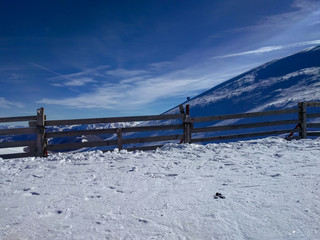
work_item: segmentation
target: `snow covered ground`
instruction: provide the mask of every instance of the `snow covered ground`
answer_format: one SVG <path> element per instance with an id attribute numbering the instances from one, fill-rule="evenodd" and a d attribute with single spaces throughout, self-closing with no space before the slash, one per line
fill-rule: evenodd
<path id="1" fill-rule="evenodd" d="M 5 240 L 14 239 L 233 239 L 246 239 L 320 239 L 320 138 L 314 140 L 286 141 L 280 138 L 267 138 L 266 139 L 229 143 L 201 145 L 182 145 L 170 144 L 153 152 L 136 152 L 116 151 L 103 153 L 98 151 L 72 154 L 62 153 L 52 155 L 45 159 L 35 158 L 0 160 L 0 238 Z M 222 194 L 225 198 L 214 198 L 217 192 Z"/>

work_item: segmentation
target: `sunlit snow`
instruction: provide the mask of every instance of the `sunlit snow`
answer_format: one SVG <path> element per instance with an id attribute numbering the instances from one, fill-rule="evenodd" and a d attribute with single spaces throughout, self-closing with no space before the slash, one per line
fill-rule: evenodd
<path id="1" fill-rule="evenodd" d="M 320 138 L 313 140 L 286 141 L 280 138 L 268 138 L 259 140 L 203 145 L 184 145 L 170 144 L 153 152 L 136 152 L 116 151 L 103 153 L 98 151 L 72 154 L 64 153 L 51 154 L 48 158 L 0 159 L 0 208 L 0 239 L 238 239 L 318 239 L 320 235 L 320 189 Z M 215 197 L 218 192 L 226 198 Z"/>

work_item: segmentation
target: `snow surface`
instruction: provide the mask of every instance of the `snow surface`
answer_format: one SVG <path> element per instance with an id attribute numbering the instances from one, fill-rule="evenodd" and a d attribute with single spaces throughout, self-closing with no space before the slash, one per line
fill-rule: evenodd
<path id="1" fill-rule="evenodd" d="M 54 154 L 45 159 L 35 158 L 0 160 L 0 238 L 5 240 L 14 239 L 238 239 L 319 239 L 320 233 L 320 171 L 320 138 L 313 140 L 286 141 L 280 138 L 268 138 L 264 139 L 229 143 L 201 145 L 189 144 L 167 144 L 162 148 L 152 152 L 138 152 L 116 151 L 103 153 L 99 151 L 72 154 L 64 153 Z M 221 193 L 225 198 L 214 198 L 217 192 Z"/>

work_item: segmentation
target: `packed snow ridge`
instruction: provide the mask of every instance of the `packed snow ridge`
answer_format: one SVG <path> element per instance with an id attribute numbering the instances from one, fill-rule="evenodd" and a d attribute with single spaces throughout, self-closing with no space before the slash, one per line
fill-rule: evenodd
<path id="1" fill-rule="evenodd" d="M 105 153 L 98 151 L 72 154 L 64 153 L 51 154 L 48 158 L 0 159 L 0 207 L 0 239 L 7 239 L 198 239 L 295 239 L 300 240 L 319 239 L 320 233 L 320 185 L 320 138 L 313 140 L 286 141 L 280 138 L 265 138 L 267 139 L 205 145 L 187 144 L 168 144 L 154 152 L 140 152 L 114 151 Z"/>

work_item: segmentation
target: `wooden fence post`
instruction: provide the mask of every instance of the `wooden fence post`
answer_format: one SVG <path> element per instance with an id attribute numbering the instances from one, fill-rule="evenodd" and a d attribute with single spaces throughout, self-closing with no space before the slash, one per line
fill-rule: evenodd
<path id="1" fill-rule="evenodd" d="M 122 142 L 122 130 L 123 129 L 119 128 L 117 130 L 117 145 L 119 150 L 122 150 L 123 149 Z"/>
<path id="2" fill-rule="evenodd" d="M 183 122 L 184 126 L 184 143 L 191 143 L 191 130 L 192 124 L 190 114 L 189 105 L 186 105 L 186 112 L 184 116 Z"/>
<path id="3" fill-rule="evenodd" d="M 299 111 L 298 115 L 299 113 L 298 119 L 300 128 L 299 129 L 299 135 L 302 139 L 307 137 L 307 128 L 306 111 L 306 103 L 304 102 L 299 102 L 298 105 Z"/>
<path id="4" fill-rule="evenodd" d="M 39 157 L 43 157 L 46 155 L 45 152 L 46 147 L 45 140 L 45 121 L 44 108 L 39 108 L 41 109 L 37 109 L 37 128 L 36 147 L 36 156 Z"/>

